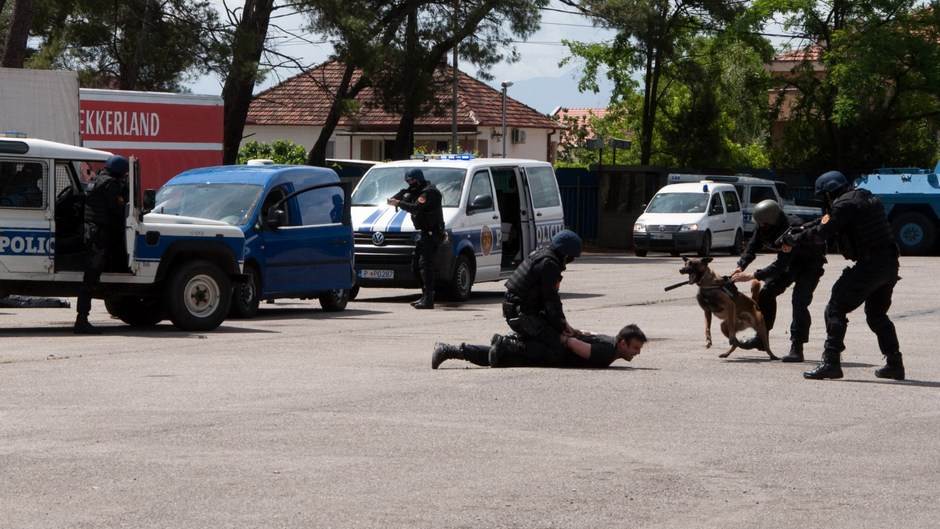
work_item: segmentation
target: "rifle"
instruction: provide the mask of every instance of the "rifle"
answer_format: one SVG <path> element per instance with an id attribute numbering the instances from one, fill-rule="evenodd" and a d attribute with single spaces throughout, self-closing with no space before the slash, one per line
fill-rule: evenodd
<path id="1" fill-rule="evenodd" d="M 798 226 L 791 226 L 779 237 L 774 241 L 774 247 L 778 248 L 783 245 L 794 246 L 794 241 L 793 237 L 803 232 L 808 229 L 820 224 L 821 221 L 821 217 Z"/>

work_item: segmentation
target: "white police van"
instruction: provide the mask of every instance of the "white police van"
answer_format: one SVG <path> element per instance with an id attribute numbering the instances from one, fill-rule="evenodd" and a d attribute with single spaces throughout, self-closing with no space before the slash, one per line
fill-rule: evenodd
<path id="1" fill-rule="evenodd" d="M 103 298 L 109 313 L 134 326 L 150 326 L 168 318 L 179 328 L 189 331 L 204 331 L 216 328 L 229 312 L 233 282 L 242 280 L 245 239 L 241 230 L 226 223 L 207 219 L 143 213 L 138 165 L 132 158 L 123 240 L 114 243 L 123 246 L 108 264 L 94 297 Z M 37 139 L 23 138 L 0 138 L 0 295 L 14 294 L 69 297 L 77 295 L 82 281 L 85 256 L 83 233 L 85 182 L 101 168 L 111 153 Z"/>
<path id="2" fill-rule="evenodd" d="M 537 160 L 478 158 L 466 154 L 431 156 L 374 165 L 362 178 L 352 195 L 352 216 L 355 240 L 355 263 L 357 274 L 357 287 L 420 287 L 414 254 L 417 233 L 407 212 L 386 204 L 387 199 L 406 186 L 403 176 L 408 169 L 420 168 L 428 181 L 434 184 L 441 193 L 447 241 L 441 245 L 437 260 L 437 283 L 455 300 L 467 300 L 474 282 L 495 281 L 507 278 L 528 253 L 550 242 L 552 236 L 564 228 L 564 220 L 561 196 L 551 164 Z"/>

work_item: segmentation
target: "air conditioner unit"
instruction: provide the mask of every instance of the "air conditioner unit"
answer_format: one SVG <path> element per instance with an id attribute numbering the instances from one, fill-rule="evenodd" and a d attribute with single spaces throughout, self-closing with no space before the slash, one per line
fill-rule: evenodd
<path id="1" fill-rule="evenodd" d="M 524 129 L 513 128 L 511 131 L 511 144 L 524 144 L 526 141 L 526 132 Z"/>

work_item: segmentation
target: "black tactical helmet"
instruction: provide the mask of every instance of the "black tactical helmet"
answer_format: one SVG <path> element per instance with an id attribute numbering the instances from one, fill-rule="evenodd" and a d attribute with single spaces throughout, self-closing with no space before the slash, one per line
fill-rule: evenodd
<path id="1" fill-rule="evenodd" d="M 129 172 L 129 163 L 128 159 L 122 156 L 115 155 L 108 158 L 105 163 L 104 168 L 111 175 L 115 177 L 123 177 Z"/>
<path id="2" fill-rule="evenodd" d="M 581 256 L 582 246 L 582 240 L 576 233 L 570 230 L 562 230 L 553 236 L 551 242 L 551 249 L 567 257 L 574 258 Z"/>
<path id="3" fill-rule="evenodd" d="M 782 211 L 778 203 L 771 199 L 767 199 L 760 202 L 754 207 L 753 214 L 753 218 L 756 224 L 760 227 L 778 224 L 782 215 Z"/>
<path id="4" fill-rule="evenodd" d="M 404 178 L 406 181 L 413 180 L 420 184 L 426 183 L 426 180 L 422 170 L 418 168 L 411 168 L 406 171 Z"/>
<path id="5" fill-rule="evenodd" d="M 849 187 L 849 183 L 846 177 L 840 171 L 829 171 L 818 177 L 815 183 L 815 195 L 822 196 L 829 194 L 833 196 L 837 196 L 841 194 Z"/>

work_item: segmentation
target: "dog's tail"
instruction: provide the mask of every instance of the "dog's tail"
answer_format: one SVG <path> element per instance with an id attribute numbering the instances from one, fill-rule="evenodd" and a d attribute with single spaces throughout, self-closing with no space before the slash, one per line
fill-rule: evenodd
<path id="1" fill-rule="evenodd" d="M 762 283 L 757 280 L 753 280 L 751 284 L 751 296 L 752 300 L 756 303 L 758 302 L 759 295 L 762 289 Z"/>

